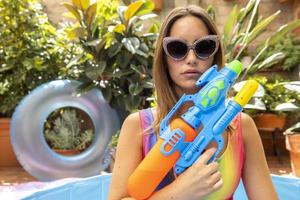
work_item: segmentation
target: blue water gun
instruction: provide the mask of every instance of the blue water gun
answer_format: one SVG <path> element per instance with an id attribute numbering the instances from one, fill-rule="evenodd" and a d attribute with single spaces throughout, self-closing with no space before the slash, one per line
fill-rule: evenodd
<path id="1" fill-rule="evenodd" d="M 234 83 L 242 69 L 242 64 L 236 60 L 231 62 L 219 71 L 217 71 L 217 65 L 213 66 L 206 71 L 195 84 L 201 89 L 197 93 L 190 95 L 184 94 L 176 104 L 162 121 L 160 127 L 160 136 L 157 142 L 136 169 L 129 179 L 128 184 L 128 191 L 133 198 L 140 199 L 145 199 L 150 196 L 157 186 L 175 164 L 174 170 L 176 174 L 181 174 L 197 160 L 208 144 L 214 141 L 217 143 L 217 150 L 209 162 L 214 161 L 223 148 L 224 144 L 222 134 L 236 115 L 241 111 L 243 106 L 249 101 L 258 87 L 258 83 L 253 80 L 248 81 L 235 97 L 226 102 L 227 95 L 228 91 Z M 175 114 L 186 102 L 191 102 L 194 104 L 184 114 L 174 119 Z"/>

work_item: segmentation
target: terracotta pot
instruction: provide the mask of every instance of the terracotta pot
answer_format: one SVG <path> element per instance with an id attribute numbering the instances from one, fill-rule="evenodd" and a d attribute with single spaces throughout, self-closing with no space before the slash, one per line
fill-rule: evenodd
<path id="1" fill-rule="evenodd" d="M 81 153 L 81 150 L 78 150 L 74 149 L 74 150 L 72 149 L 68 150 L 58 149 L 54 149 L 52 150 L 59 154 L 66 156 L 71 156 L 76 155 Z"/>
<path id="2" fill-rule="evenodd" d="M 0 155 L 0 167 L 19 167 L 21 166 L 17 159 L 12 147 L 10 137 L 10 118 L 0 118 L 0 144 L 1 148 Z"/>
<path id="3" fill-rule="evenodd" d="M 268 113 L 265 113 L 254 116 L 253 118 L 257 127 L 257 128 L 261 129 L 272 130 L 276 128 L 281 129 L 283 129 L 285 125 L 286 119 L 286 115 L 279 115 Z"/>
<path id="4" fill-rule="evenodd" d="M 290 160 L 293 174 L 298 177 L 300 177 L 300 133 L 292 134 L 291 134 L 288 129 L 284 134 L 285 134 L 285 138 L 286 146 L 287 150 L 289 150 L 290 156 Z"/>

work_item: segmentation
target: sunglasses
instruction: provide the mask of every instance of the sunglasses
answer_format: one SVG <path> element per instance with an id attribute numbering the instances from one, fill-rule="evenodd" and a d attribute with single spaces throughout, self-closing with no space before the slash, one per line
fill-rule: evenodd
<path id="1" fill-rule="evenodd" d="M 169 37 L 167 37 L 163 38 L 163 48 L 166 54 L 173 59 L 177 61 L 182 60 L 187 56 L 188 52 L 192 49 L 197 57 L 202 60 L 205 60 L 213 56 L 217 51 L 219 46 L 219 42 L 218 37 L 217 35 L 209 35 L 202 37 L 194 42 L 191 46 L 185 40 L 177 38 Z"/>

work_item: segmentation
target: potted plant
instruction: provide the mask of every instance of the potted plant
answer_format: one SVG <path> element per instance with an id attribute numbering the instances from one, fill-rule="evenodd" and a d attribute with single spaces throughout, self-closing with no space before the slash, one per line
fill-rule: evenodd
<path id="1" fill-rule="evenodd" d="M 56 152 L 65 155 L 72 155 L 77 154 L 84 150 L 90 145 L 92 141 L 94 136 L 93 129 L 89 128 L 90 129 L 84 129 L 84 126 L 87 122 L 82 119 L 84 118 L 75 111 L 78 109 L 70 108 L 62 108 L 52 113 L 49 117 L 46 123 L 45 122 L 44 134 L 46 141 L 51 148 Z"/>
<path id="2" fill-rule="evenodd" d="M 283 59 L 279 62 L 269 66 L 268 68 L 270 69 L 286 71 L 291 71 L 294 67 L 299 65 L 300 59 L 300 44 L 299 40 L 295 38 L 296 37 L 292 34 L 287 34 L 285 37 L 281 38 L 278 42 L 273 44 L 269 46 L 268 51 L 264 51 L 259 58 L 258 61 L 262 61 L 275 54 L 282 53 L 283 55 Z M 256 53 L 258 53 L 261 49 L 262 47 L 258 47 Z"/>
<path id="3" fill-rule="evenodd" d="M 261 58 L 262 54 L 269 51 L 269 49 L 272 45 L 276 44 L 289 33 L 295 29 L 300 26 L 300 19 L 295 20 L 288 23 L 280 27 L 271 35 L 267 39 L 260 43 L 257 43 L 256 46 L 260 46 L 259 51 L 252 53 L 248 49 L 251 44 L 258 38 L 274 20 L 280 15 L 280 11 L 278 11 L 273 14 L 269 16 L 265 17 L 260 16 L 259 12 L 259 8 L 260 0 L 250 0 L 243 9 L 239 9 L 236 5 L 229 14 L 224 26 L 223 35 L 222 41 L 223 41 L 225 49 L 225 57 L 227 62 L 236 59 L 243 60 L 244 57 L 251 57 L 250 61 L 244 68 L 237 82 L 248 79 L 248 77 L 277 63 L 283 60 L 286 55 L 280 51 L 265 57 Z"/>
<path id="4" fill-rule="evenodd" d="M 81 78 L 84 83 L 79 87 L 79 91 L 83 92 L 95 87 L 99 88 L 112 107 L 130 112 L 134 110 L 149 106 L 149 102 L 146 100 L 152 93 L 152 87 L 151 70 L 153 61 L 154 43 L 157 36 L 157 23 L 151 19 L 157 15 L 151 12 L 154 8 L 153 2 L 149 0 L 141 0 L 135 1 L 127 5 L 122 4 L 118 1 L 106 0 L 89 4 L 89 1 L 79 0 L 72 3 L 63 3 L 68 10 L 76 19 L 76 23 L 71 26 L 70 35 L 73 35 L 89 56 L 83 66 L 85 73 Z M 76 64 L 77 60 L 75 58 L 71 63 Z M 147 20 L 149 23 L 145 26 Z"/>
<path id="5" fill-rule="evenodd" d="M 264 94 L 259 99 L 265 108 L 266 109 L 245 109 L 252 115 L 255 122 L 258 128 L 265 129 L 269 129 L 271 130 L 275 128 L 283 129 L 285 125 L 287 114 L 289 112 L 293 112 L 298 110 L 300 105 L 300 95 L 296 91 L 288 90 L 285 86 L 289 81 L 284 79 L 280 76 L 276 75 L 271 77 L 261 76 L 254 76 L 252 79 L 256 80 L 264 89 Z"/>
<path id="6" fill-rule="evenodd" d="M 284 132 L 285 137 L 286 147 L 290 154 L 290 159 L 291 163 L 292 171 L 295 176 L 300 177 L 300 122 L 298 122 L 298 123 L 288 129 Z"/>
<path id="7" fill-rule="evenodd" d="M 0 115 L 0 122 L 4 126 L 0 127 L 1 139 L 1 149 L 0 163 L 10 166 L 18 165 L 10 143 L 10 118 L 18 102 L 32 90 L 39 85 L 54 79 L 74 78 L 78 76 L 75 72 L 74 68 L 66 68 L 67 64 L 80 48 L 74 44 L 70 43 L 65 33 L 58 31 L 48 20 L 47 15 L 43 12 L 42 7 L 36 0 L 16 0 L 12 1 L 6 0 L 0 0 L 0 21 L 2 25 L 0 31 Z"/>

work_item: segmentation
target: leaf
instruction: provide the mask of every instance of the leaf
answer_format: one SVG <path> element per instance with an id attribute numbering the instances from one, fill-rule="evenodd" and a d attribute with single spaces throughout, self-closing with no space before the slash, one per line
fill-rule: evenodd
<path id="1" fill-rule="evenodd" d="M 99 80 L 100 77 L 104 71 L 106 67 L 106 62 L 104 61 L 100 61 L 100 62 L 95 65 L 97 66 L 92 66 L 87 68 L 86 71 L 86 76 L 88 77 L 92 80 Z"/>
<path id="2" fill-rule="evenodd" d="M 148 14 L 146 14 L 139 17 L 141 20 L 148 20 L 148 19 L 157 17 L 159 15 L 152 13 Z"/>
<path id="3" fill-rule="evenodd" d="M 85 44 L 89 46 L 96 46 L 102 42 L 102 38 L 98 38 L 98 39 L 87 42 Z"/>
<path id="4" fill-rule="evenodd" d="M 92 3 L 94 4 L 90 5 L 86 11 L 86 16 L 85 14 L 86 18 L 84 19 L 86 19 L 86 23 L 90 28 L 91 24 L 92 24 L 97 12 L 97 3 Z"/>
<path id="5" fill-rule="evenodd" d="M 277 11 L 277 12 L 265 19 L 258 23 L 249 34 L 248 38 L 247 39 L 247 43 L 249 43 L 254 39 L 256 38 L 258 34 L 262 32 L 275 18 L 279 15 L 280 11 Z"/>
<path id="6" fill-rule="evenodd" d="M 135 54 L 137 49 L 139 48 L 140 44 L 140 43 L 139 39 L 135 37 L 130 37 L 132 38 L 123 38 L 122 42 L 127 50 L 131 52 L 133 54 Z"/>
<path id="7" fill-rule="evenodd" d="M 76 7 L 69 3 L 65 3 L 67 2 L 61 4 L 64 6 L 71 14 L 72 12 L 73 17 L 74 15 L 75 17 L 78 21 L 79 22 L 81 22 L 81 16 Z"/>
<path id="8" fill-rule="evenodd" d="M 116 55 L 121 51 L 122 45 L 120 43 L 116 43 L 114 44 L 109 47 L 107 52 L 109 57 L 111 58 Z"/>
<path id="9" fill-rule="evenodd" d="M 113 30 L 113 31 L 118 33 L 123 34 L 126 29 L 125 25 L 123 24 L 119 24 L 115 26 Z"/>
<path id="10" fill-rule="evenodd" d="M 150 33 L 143 34 L 142 37 L 147 38 L 149 40 L 156 40 L 158 36 L 158 35 L 159 34 L 155 33 L 150 32 Z"/>
<path id="11" fill-rule="evenodd" d="M 293 30 L 299 27 L 300 25 L 300 19 L 296 19 L 298 20 L 295 20 L 291 22 L 280 27 L 276 33 L 272 35 L 270 39 L 269 40 L 269 45 L 271 45 L 277 43 L 285 34 L 289 33 Z"/>
<path id="12" fill-rule="evenodd" d="M 78 8 L 82 10 L 86 10 L 89 6 L 90 4 L 90 0 L 72 0 L 72 3 Z"/>
<path id="13" fill-rule="evenodd" d="M 137 109 L 141 101 L 141 98 L 137 96 L 129 95 L 127 96 L 125 96 L 125 106 L 127 111 L 134 111 L 132 110 Z"/>
<path id="14" fill-rule="evenodd" d="M 144 0 L 143 3 L 143 4 L 140 8 L 135 15 L 137 16 L 141 16 L 149 13 L 152 12 L 155 7 L 155 6 L 152 0 Z"/>
<path id="15" fill-rule="evenodd" d="M 281 52 L 277 52 L 279 53 L 276 53 L 266 59 L 261 63 L 253 66 L 249 71 L 253 73 L 254 72 L 258 70 L 259 70 L 270 67 L 284 59 L 285 55 Z"/>
<path id="16" fill-rule="evenodd" d="M 255 17 L 258 11 L 258 8 L 260 0 L 256 0 L 253 8 L 252 11 L 250 18 L 248 22 L 247 27 L 245 32 L 245 36 L 243 37 L 242 44 L 245 44 L 248 37 L 249 32 L 250 34 L 251 29 L 253 26 L 254 21 L 256 17 Z M 240 54 L 243 50 L 242 50 L 238 53 Z"/>
<path id="17" fill-rule="evenodd" d="M 138 82 L 136 83 L 131 83 L 129 86 L 129 91 L 131 95 L 136 95 L 141 94 L 139 93 L 143 91 L 143 87 L 140 86 Z"/>
<path id="18" fill-rule="evenodd" d="M 83 56 L 83 54 L 81 54 L 71 59 L 71 61 L 67 64 L 66 68 L 69 68 L 74 65 L 78 63 L 78 62 Z"/>
<path id="19" fill-rule="evenodd" d="M 250 0 L 246 6 L 245 8 L 241 9 L 238 15 L 238 21 L 239 23 L 243 23 L 245 19 L 249 14 L 252 10 L 253 9 L 256 2 L 256 0 Z"/>
<path id="20" fill-rule="evenodd" d="M 229 17 L 228 17 L 224 26 L 224 44 L 228 44 L 228 40 L 229 42 L 230 40 L 231 39 L 234 26 L 236 24 L 237 20 L 237 6 L 236 4 L 231 12 L 230 11 Z"/>
<path id="21" fill-rule="evenodd" d="M 138 0 L 138 1 L 131 3 L 127 8 L 124 14 L 125 19 L 127 22 L 130 18 L 134 16 L 143 4 L 143 1 L 142 0 Z"/>
<path id="22" fill-rule="evenodd" d="M 127 6 L 118 6 L 117 11 L 119 17 L 123 25 L 124 23 L 125 25 L 125 21 L 124 12 L 127 10 Z"/>
<path id="23" fill-rule="evenodd" d="M 126 68 L 130 61 L 132 57 L 132 53 L 131 55 L 130 52 L 126 51 L 122 51 L 121 53 L 117 54 L 116 62 L 120 68 Z"/>
<path id="24" fill-rule="evenodd" d="M 83 10 L 85 10 L 89 7 L 90 3 L 90 0 L 80 0 L 81 4 Z"/>
<path id="25" fill-rule="evenodd" d="M 95 88 L 95 84 L 91 81 L 88 81 L 83 83 L 77 87 L 74 95 L 76 96 L 80 96 L 85 93 L 89 91 L 94 88 Z"/>
<path id="26" fill-rule="evenodd" d="M 72 34 L 78 38 L 82 38 L 86 36 L 87 36 L 87 30 L 85 28 L 81 27 L 77 27 L 73 29 L 70 31 L 70 34 Z"/>
<path id="27" fill-rule="evenodd" d="M 136 50 L 136 54 L 137 54 L 146 58 L 149 56 L 148 54 L 138 49 Z"/>

